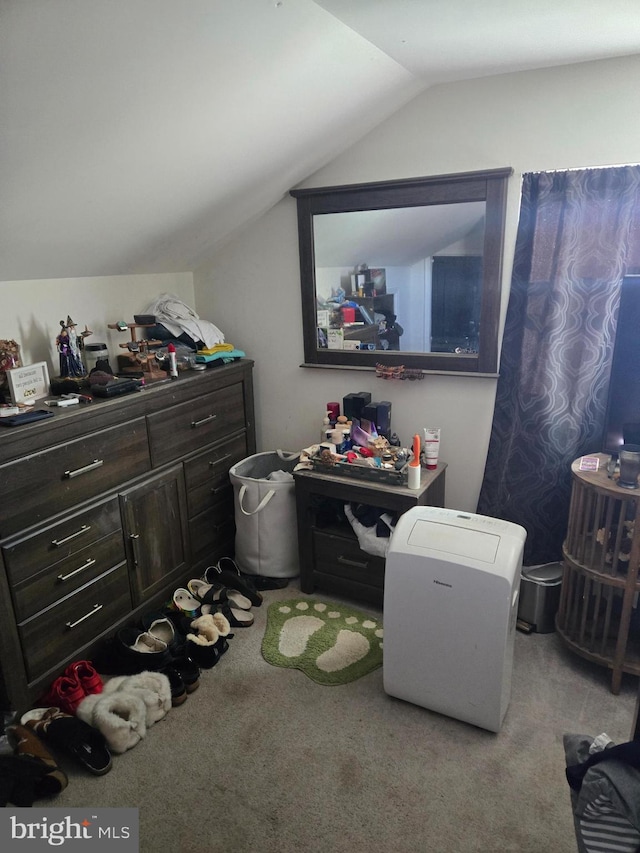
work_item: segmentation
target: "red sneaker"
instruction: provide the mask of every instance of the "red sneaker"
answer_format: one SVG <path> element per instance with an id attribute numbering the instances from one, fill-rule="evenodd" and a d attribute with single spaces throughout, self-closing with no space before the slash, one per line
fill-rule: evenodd
<path id="1" fill-rule="evenodd" d="M 103 682 L 100 676 L 95 669 L 90 661 L 83 660 L 71 663 L 65 670 L 64 675 L 79 682 L 82 689 L 85 695 L 96 694 L 101 693 L 103 689 Z"/>
<path id="2" fill-rule="evenodd" d="M 82 702 L 86 695 L 78 679 L 74 677 L 69 677 L 66 675 L 62 675 L 53 682 L 45 695 L 41 699 L 42 704 L 49 707 L 57 707 L 69 714 L 75 715 L 78 705 Z"/>

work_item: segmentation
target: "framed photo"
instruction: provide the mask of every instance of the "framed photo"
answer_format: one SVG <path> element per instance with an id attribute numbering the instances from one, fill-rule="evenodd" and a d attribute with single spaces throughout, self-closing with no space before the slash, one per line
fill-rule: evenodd
<path id="1" fill-rule="evenodd" d="M 598 457 L 594 456 L 584 456 L 580 458 L 579 469 L 581 471 L 598 471 L 600 461 Z"/>
<path id="2" fill-rule="evenodd" d="M 49 395 L 49 376 L 46 362 L 40 362 L 25 366 L 6 370 L 6 376 L 13 404 L 17 405 L 21 403 L 29 405 L 39 399 Z"/>
<path id="3" fill-rule="evenodd" d="M 328 349 L 344 349 L 344 334 L 343 329 L 330 329 L 327 330 Z"/>
<path id="4" fill-rule="evenodd" d="M 317 321 L 316 323 L 317 327 L 327 328 L 330 323 L 330 314 L 329 310 L 323 309 L 317 309 Z"/>

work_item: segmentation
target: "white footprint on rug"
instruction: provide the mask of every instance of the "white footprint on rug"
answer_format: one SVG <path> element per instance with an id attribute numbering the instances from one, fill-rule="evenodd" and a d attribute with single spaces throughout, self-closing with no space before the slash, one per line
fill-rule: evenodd
<path id="1" fill-rule="evenodd" d="M 279 639 L 279 652 L 286 657 L 292 658 L 303 654 L 307 646 L 310 637 L 325 625 L 324 621 L 314 616 L 297 616 L 289 619 L 284 625 L 281 631 Z"/>
<path id="2" fill-rule="evenodd" d="M 320 654 L 316 661 L 317 667 L 325 672 L 334 672 L 345 668 L 366 657 L 370 650 L 370 645 L 367 639 L 362 634 L 348 630 L 342 629 L 338 634 L 335 645 L 330 649 Z"/>

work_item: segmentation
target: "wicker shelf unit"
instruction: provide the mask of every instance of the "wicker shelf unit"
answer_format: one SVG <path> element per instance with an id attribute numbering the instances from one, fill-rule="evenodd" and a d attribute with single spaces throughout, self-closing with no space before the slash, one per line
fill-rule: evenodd
<path id="1" fill-rule="evenodd" d="M 572 464 L 572 492 L 567 535 L 563 546 L 564 578 L 556 624 L 559 635 L 570 649 L 587 659 L 612 669 L 611 691 L 619 694 L 623 672 L 640 675 L 640 622 L 638 569 L 640 560 L 640 491 L 621 488 L 607 473 L 608 454 L 596 454 L 601 461 L 598 471 L 579 471 L 579 459 Z"/>

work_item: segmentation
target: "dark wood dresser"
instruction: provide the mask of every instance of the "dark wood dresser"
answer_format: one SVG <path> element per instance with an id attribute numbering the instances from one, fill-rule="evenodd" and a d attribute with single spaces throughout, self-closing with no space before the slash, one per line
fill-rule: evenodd
<path id="1" fill-rule="evenodd" d="M 152 383 L 140 392 L 55 411 L 51 419 L 0 431 L 0 553 L 0 657 L 5 690 L 11 710 L 27 709 L 70 661 L 91 657 L 92 650 L 116 629 L 170 600 L 173 590 L 225 554 L 233 554 L 235 529 L 232 488 L 227 474 L 231 465 L 256 451 L 251 360 L 244 360 L 224 366 L 181 373 L 178 379 Z"/>

